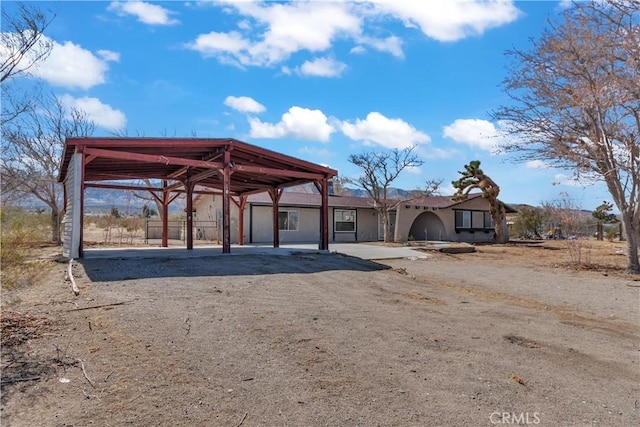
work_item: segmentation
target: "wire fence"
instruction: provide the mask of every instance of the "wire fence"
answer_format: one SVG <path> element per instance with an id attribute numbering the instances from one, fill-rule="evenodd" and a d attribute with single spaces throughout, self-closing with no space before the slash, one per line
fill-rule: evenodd
<path id="1" fill-rule="evenodd" d="M 193 221 L 193 239 L 201 241 L 220 242 L 222 238 L 222 230 L 218 225 L 217 221 Z M 171 240 L 176 240 L 185 241 L 187 230 L 186 220 L 180 221 L 168 221 L 167 238 Z M 145 224 L 145 243 L 149 244 L 149 240 L 153 240 L 162 239 L 162 234 L 163 228 L 161 220 L 148 219 Z"/>

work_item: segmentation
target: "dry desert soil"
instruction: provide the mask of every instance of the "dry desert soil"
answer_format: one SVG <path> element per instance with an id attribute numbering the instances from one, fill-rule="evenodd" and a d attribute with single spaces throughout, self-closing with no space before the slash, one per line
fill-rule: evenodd
<path id="1" fill-rule="evenodd" d="M 35 285 L 2 293 L 2 426 L 480 426 L 505 425 L 578 426 L 640 426 L 640 277 L 624 274 L 623 244 L 586 241 L 581 248 L 584 266 L 573 266 L 566 242 L 539 243 L 478 246 L 476 253 L 450 255 L 429 251 L 427 259 L 396 259 L 373 262 L 334 253 L 300 253 L 289 255 L 234 255 L 194 258 L 82 259 L 72 268 L 81 294 L 75 297 L 65 276 L 67 264 L 53 261 L 57 254 L 43 248 L 37 255 L 41 273 Z"/>

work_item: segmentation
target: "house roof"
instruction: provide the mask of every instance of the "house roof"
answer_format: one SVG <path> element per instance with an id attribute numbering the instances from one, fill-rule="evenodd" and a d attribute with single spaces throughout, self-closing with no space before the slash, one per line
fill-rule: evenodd
<path id="1" fill-rule="evenodd" d="M 321 194 L 288 192 L 284 192 L 279 202 L 280 205 L 317 207 L 321 205 Z M 329 196 L 329 207 L 361 208 L 373 208 L 373 201 L 369 198 L 344 196 Z M 249 195 L 247 203 L 258 204 L 271 205 L 272 201 L 268 193 L 262 193 Z"/>
<path id="2" fill-rule="evenodd" d="M 412 200 L 405 202 L 407 205 L 441 209 L 449 208 L 477 198 L 482 197 L 482 193 L 474 193 L 469 195 L 466 200 L 458 201 L 453 201 L 451 196 L 430 196 Z M 280 206 L 304 206 L 315 207 L 320 206 L 321 199 L 319 194 L 307 193 L 284 192 L 279 202 Z M 373 208 L 374 204 L 372 199 L 364 197 L 338 196 L 329 196 L 329 207 L 359 208 Z M 266 193 L 252 194 L 247 201 L 253 204 L 257 204 L 272 205 L 271 197 Z M 517 211 L 505 204 L 507 213 L 513 213 Z"/>
<path id="3" fill-rule="evenodd" d="M 84 175 L 84 182 L 112 181 L 151 179 L 192 182 L 200 186 L 221 189 L 223 182 L 221 170 L 225 167 L 224 159 L 225 152 L 229 152 L 229 162 L 225 165 L 231 169 L 230 189 L 232 194 L 250 194 L 265 191 L 270 188 L 285 188 L 332 177 L 337 175 L 337 171 L 329 168 L 229 138 L 67 138 L 63 152 L 58 179 L 61 183 L 66 177 L 72 157 L 75 152 L 83 152 L 86 156 Z"/>
<path id="4" fill-rule="evenodd" d="M 453 200 L 453 196 L 431 196 L 413 200 L 407 203 L 416 206 L 435 208 L 449 208 L 477 198 L 482 197 L 482 193 L 472 193 L 468 194 L 467 198 L 462 200 L 456 201 Z M 517 213 L 517 210 L 506 204 L 503 204 L 505 208 L 506 213 Z"/>
<path id="5" fill-rule="evenodd" d="M 468 195 L 467 199 L 458 201 L 454 201 L 452 196 L 429 196 L 411 200 L 406 203 L 415 206 L 434 208 L 448 208 L 476 198 L 482 196 L 481 193 L 474 193 Z"/>

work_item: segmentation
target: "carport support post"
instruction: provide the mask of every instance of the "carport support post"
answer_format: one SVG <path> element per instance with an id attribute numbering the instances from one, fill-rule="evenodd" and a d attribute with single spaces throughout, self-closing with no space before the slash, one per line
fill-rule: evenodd
<path id="1" fill-rule="evenodd" d="M 222 197 L 223 213 L 223 253 L 231 253 L 230 225 L 230 201 L 231 197 L 230 193 L 231 185 L 230 187 L 231 177 L 231 152 L 227 149 L 224 154 L 223 181 L 223 193 Z"/>
<path id="2" fill-rule="evenodd" d="M 329 214 L 328 203 L 328 179 L 324 178 L 321 182 L 321 219 L 321 239 L 319 247 L 320 250 L 329 250 L 329 229 L 328 218 Z"/>
<path id="3" fill-rule="evenodd" d="M 186 245 L 187 250 L 193 250 L 193 196 L 192 198 L 193 190 L 195 185 L 188 181 L 185 183 L 186 191 L 186 229 Z"/>
<path id="4" fill-rule="evenodd" d="M 240 196 L 239 201 L 240 202 L 236 202 L 232 197 L 231 199 L 238 208 L 239 212 L 238 217 L 238 243 L 240 246 L 244 245 L 244 209 L 246 205 L 247 200 L 248 196 Z"/>
<path id="5" fill-rule="evenodd" d="M 319 250 L 328 250 L 329 242 L 329 237 L 328 214 L 329 211 L 328 206 L 328 179 L 326 178 L 319 181 L 315 181 L 314 184 L 320 193 L 321 195 L 320 225 L 320 232 L 321 238 L 319 244 Z"/>
<path id="6" fill-rule="evenodd" d="M 167 188 L 168 185 L 167 180 L 162 180 L 163 186 L 162 211 L 162 242 L 161 247 L 168 247 L 168 214 L 169 196 L 169 192 Z"/>
<path id="7" fill-rule="evenodd" d="M 282 195 L 284 190 L 277 188 L 273 188 L 268 191 L 273 203 L 273 207 L 272 211 L 273 215 L 273 248 L 279 248 L 279 201 Z"/>

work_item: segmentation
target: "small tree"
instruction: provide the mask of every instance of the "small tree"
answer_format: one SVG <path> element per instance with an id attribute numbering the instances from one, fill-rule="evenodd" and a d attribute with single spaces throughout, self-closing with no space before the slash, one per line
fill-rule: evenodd
<path id="1" fill-rule="evenodd" d="M 490 213 L 494 222 L 495 240 L 496 243 L 505 243 L 509 241 L 506 219 L 506 210 L 504 204 L 497 199 L 501 188 L 488 176 L 480 169 L 481 162 L 475 159 L 465 166 L 465 171 L 460 171 L 461 178 L 451 184 L 458 190 L 454 196 L 454 200 L 463 200 L 467 199 L 469 192 L 477 188 L 482 192 L 482 196 L 488 200 L 490 208 Z"/>
<path id="2" fill-rule="evenodd" d="M 592 216 L 598 221 L 597 226 L 597 236 L 598 240 L 603 240 L 603 224 L 609 224 L 617 222 L 617 218 L 615 214 L 611 213 L 613 206 L 612 204 L 606 201 L 602 201 L 604 202 L 596 208 L 592 213 Z"/>
<path id="3" fill-rule="evenodd" d="M 157 215 L 157 211 L 155 209 L 151 208 L 147 205 L 144 205 L 142 209 L 142 217 L 147 219 Z"/>
<path id="4" fill-rule="evenodd" d="M 37 105 L 31 105 L 26 113 L 2 126 L 3 150 L 0 168 L 3 184 L 3 198 L 13 197 L 18 198 L 33 197 L 47 205 L 51 213 L 51 240 L 55 243 L 60 243 L 60 225 L 62 206 L 62 187 L 57 181 L 62 148 L 67 137 L 91 135 L 95 127 L 84 112 L 76 109 L 67 110 L 55 96 L 39 99 Z"/>
<path id="5" fill-rule="evenodd" d="M 348 181 L 365 190 L 374 202 L 374 206 L 381 218 L 383 231 L 383 241 L 390 242 L 389 217 L 389 212 L 408 199 L 404 198 L 401 200 L 389 198 L 389 189 L 392 182 L 407 168 L 421 166 L 424 162 L 413 153 L 415 145 L 401 150 L 397 149 L 381 152 L 366 152 L 359 154 L 353 154 L 349 156 L 348 161 L 361 169 L 362 174 L 357 178 Z M 413 194 L 411 199 L 424 196 L 437 190 L 440 181 L 430 180 L 427 184 L 427 189 Z"/>
<path id="6" fill-rule="evenodd" d="M 541 239 L 544 226 L 545 218 L 542 209 L 535 207 L 526 206 L 519 209 L 513 225 L 515 233 L 520 237 Z"/>

